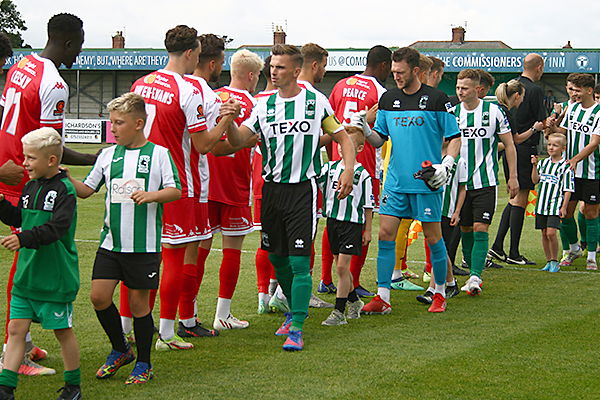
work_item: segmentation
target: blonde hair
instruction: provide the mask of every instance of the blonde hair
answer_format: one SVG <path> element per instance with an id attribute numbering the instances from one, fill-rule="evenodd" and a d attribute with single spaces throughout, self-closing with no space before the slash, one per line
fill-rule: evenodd
<path id="1" fill-rule="evenodd" d="M 62 138 L 55 129 L 48 127 L 43 127 L 30 132 L 23 136 L 21 140 L 23 145 L 31 147 L 36 150 L 43 151 L 48 155 L 53 155 L 57 156 L 59 160 L 62 158 L 63 148 Z"/>
<path id="2" fill-rule="evenodd" d="M 230 72 L 232 76 L 237 76 L 245 72 L 253 72 L 257 73 L 261 71 L 264 66 L 264 62 L 257 54 L 250 51 L 246 49 L 242 49 L 237 51 L 232 55 L 231 60 Z"/>
<path id="3" fill-rule="evenodd" d="M 144 98 L 141 96 L 132 92 L 128 92 L 110 101 L 107 105 L 107 110 L 110 112 L 118 112 L 124 114 L 135 114 L 141 118 L 146 122 L 147 114 L 145 108 Z"/>
<path id="4" fill-rule="evenodd" d="M 431 71 L 433 64 L 433 60 L 423 54 L 419 54 L 419 67 L 421 71 L 422 72 L 427 71 Z"/>
<path id="5" fill-rule="evenodd" d="M 566 136 L 560 133 L 553 133 L 549 135 L 547 139 L 548 141 L 551 139 L 557 139 L 563 148 L 564 147 L 566 146 Z"/>
<path id="6" fill-rule="evenodd" d="M 499 85 L 496 89 L 495 94 L 497 98 L 499 103 L 505 106 L 510 109 L 510 99 L 516 92 L 523 96 L 525 92 L 525 87 L 519 80 L 513 79 L 508 82 L 504 82 Z"/>

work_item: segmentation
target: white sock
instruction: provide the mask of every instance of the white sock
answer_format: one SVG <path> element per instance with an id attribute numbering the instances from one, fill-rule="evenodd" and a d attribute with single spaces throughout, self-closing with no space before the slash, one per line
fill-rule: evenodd
<path id="1" fill-rule="evenodd" d="M 570 251 L 573 252 L 574 252 L 580 249 L 579 243 L 576 243 L 568 245 L 570 246 Z"/>
<path id="2" fill-rule="evenodd" d="M 268 292 L 271 296 L 274 293 L 278 285 L 278 281 L 275 279 L 270 279 L 269 282 L 269 287 Z"/>
<path id="3" fill-rule="evenodd" d="M 229 316 L 231 307 L 231 299 L 227 299 L 219 297 L 217 303 L 216 311 L 215 315 L 215 319 L 225 319 Z"/>
<path id="4" fill-rule="evenodd" d="M 7 344 L 5 343 L 3 344 L 3 348 L 2 352 L 5 353 L 6 351 Z"/>
<path id="5" fill-rule="evenodd" d="M 174 327 L 174 320 L 160 318 L 159 330 L 160 336 L 163 340 L 169 340 L 173 338 L 175 334 Z"/>
<path id="6" fill-rule="evenodd" d="M 383 301 L 384 301 L 389 304 L 390 304 L 390 288 L 378 287 L 377 293 Z"/>
<path id="7" fill-rule="evenodd" d="M 398 279 L 403 277 L 401 269 L 394 269 L 392 277 L 392 280 Z"/>
<path id="8" fill-rule="evenodd" d="M 455 279 L 449 282 L 446 282 L 446 284 L 448 287 L 452 287 L 456 286 L 457 283 Z"/>
<path id="9" fill-rule="evenodd" d="M 25 337 L 25 341 L 28 342 L 32 342 L 32 339 L 30 331 L 29 333 L 28 331 Z"/>
<path id="10" fill-rule="evenodd" d="M 286 299 L 286 298 L 282 291 L 281 286 L 277 286 L 277 288 L 274 293 L 273 296 L 277 297 L 278 299 L 282 300 Z"/>
<path id="11" fill-rule="evenodd" d="M 123 332 L 125 333 L 125 335 L 129 334 L 133 329 L 133 319 L 129 317 L 127 317 L 121 316 L 121 320 Z"/>
<path id="12" fill-rule="evenodd" d="M 435 285 L 434 293 L 438 293 L 445 297 L 445 286 L 444 284 L 440 285 L 436 284 Z"/>
<path id="13" fill-rule="evenodd" d="M 198 314 L 197 299 L 194 299 L 193 303 L 194 307 L 194 317 L 197 317 Z"/>
<path id="14" fill-rule="evenodd" d="M 197 318 L 193 317 L 192 318 L 180 320 L 181 323 L 187 328 L 192 328 L 197 324 L 196 319 Z"/>
<path id="15" fill-rule="evenodd" d="M 596 251 L 590 251 L 588 250 L 587 260 L 592 261 L 592 260 L 595 261 L 596 259 Z"/>
<path id="16" fill-rule="evenodd" d="M 268 303 L 270 299 L 270 295 L 267 293 L 258 293 L 258 300 L 259 302 Z"/>

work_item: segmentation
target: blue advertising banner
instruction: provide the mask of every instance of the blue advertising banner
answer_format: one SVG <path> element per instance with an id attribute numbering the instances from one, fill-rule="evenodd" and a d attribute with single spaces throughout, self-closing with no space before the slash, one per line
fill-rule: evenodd
<path id="1" fill-rule="evenodd" d="M 423 54 L 437 57 L 445 61 L 445 72 L 457 72 L 466 68 L 480 68 L 493 73 L 512 72 L 522 72 L 524 57 L 531 52 L 536 52 L 545 59 L 545 73 L 568 73 L 577 72 L 600 73 L 600 52 L 593 50 L 538 50 L 468 51 L 432 50 L 422 49 Z M 165 50 L 159 49 L 91 49 L 82 51 L 72 69 L 77 70 L 155 70 L 164 67 L 169 59 Z M 351 49 L 331 49 L 329 53 L 327 70 L 334 71 L 360 72 L 365 69 L 367 50 Z M 28 54 L 37 53 L 41 50 L 17 49 L 13 57 L 8 58 L 5 68 L 9 67 Z M 249 48 L 263 59 L 269 55 L 270 51 L 269 47 Z M 230 58 L 237 49 L 226 49 L 224 70 L 228 72 L 230 65 Z"/>

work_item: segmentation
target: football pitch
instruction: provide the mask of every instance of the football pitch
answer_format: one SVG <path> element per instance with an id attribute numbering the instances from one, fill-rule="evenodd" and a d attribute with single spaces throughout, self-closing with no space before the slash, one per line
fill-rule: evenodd
<path id="1" fill-rule="evenodd" d="M 473 298 L 463 293 L 449 300 L 447 313 L 431 314 L 414 297 L 421 292 L 392 291 L 392 314 L 385 316 L 364 316 L 341 327 L 320 326 L 331 309 L 312 309 L 305 325 L 305 350 L 297 353 L 282 352 L 283 339 L 273 334 L 283 320 L 282 314 L 258 315 L 254 253 L 260 241 L 256 232 L 246 238 L 239 281 L 232 305 L 232 314 L 251 323 L 249 329 L 223 332 L 219 337 L 191 339 L 195 349 L 178 352 L 151 352 L 155 377 L 149 384 L 125 387 L 124 382 L 134 364 L 127 365 L 109 380 L 99 381 L 94 375 L 110 350 L 110 345 L 97 320 L 89 299 L 91 271 L 102 223 L 104 195 L 102 191 L 86 200 L 78 200 L 78 227 L 76 235 L 80 261 L 81 288 L 75 304 L 74 326 L 81 350 L 82 391 L 85 399 L 265 399 L 450 399 L 600 399 L 597 337 L 600 330 L 600 309 L 598 302 L 600 274 L 585 271 L 585 259 L 577 259 L 573 266 L 555 274 L 539 271 L 545 263 L 539 231 L 534 230 L 534 218 L 526 218 L 520 251 L 539 265 L 485 270 L 482 296 Z M 40 363 L 57 370 L 56 376 L 20 377 L 16 399 L 54 399 L 63 383 L 60 348 L 52 333 L 34 325 L 32 331 L 35 343 L 49 351 L 49 358 Z M 221 238 L 216 236 L 199 295 L 199 316 L 205 326 L 212 326 L 218 290 Z M 361 280 L 366 288 L 375 290 L 378 217 L 374 218 L 373 241 Z M 421 274 L 425 258 L 421 237 L 408 249 L 410 269 Z M 491 244 L 507 197 L 503 184 L 499 189 L 497 209 L 490 232 Z M 13 255 L 3 247 L 0 251 L 0 282 L 6 282 Z M 321 233 L 325 222 L 320 220 L 313 285 L 315 291 L 320 278 Z M 90 167 L 70 167 L 73 176 L 83 179 Z M 73 148 L 89 152 L 96 151 L 92 146 L 78 145 Z M 155 325 L 158 325 L 158 303 L 154 311 Z M 322 295 L 323 299 L 334 302 L 334 295 Z M 6 300 L 3 295 L 0 303 L 4 312 Z M 7 235 L 8 229 L 3 226 L 0 235 Z M 466 278 L 459 277 L 461 287 Z"/>

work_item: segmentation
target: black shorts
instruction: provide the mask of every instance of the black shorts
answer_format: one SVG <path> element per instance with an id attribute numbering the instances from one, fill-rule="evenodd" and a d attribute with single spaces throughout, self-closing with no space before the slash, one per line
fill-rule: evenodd
<path id="1" fill-rule="evenodd" d="M 355 255 L 360 256 L 362 253 L 362 238 L 363 224 L 336 220 L 331 218 L 327 218 L 327 231 L 331 252 L 335 255 L 342 254 Z"/>
<path id="2" fill-rule="evenodd" d="M 158 289 L 160 277 L 159 277 L 161 258 L 161 253 L 127 253 L 113 252 L 99 247 L 97 252 L 93 267 L 92 280 L 99 279 L 121 280 L 129 289 Z"/>
<path id="3" fill-rule="evenodd" d="M 517 158 L 517 176 L 520 190 L 533 190 L 535 187 L 531 179 L 532 169 L 531 156 L 537 154 L 537 148 L 534 146 L 523 144 L 515 145 Z M 509 171 L 505 152 L 504 150 L 502 155 L 503 163 L 503 167 L 506 181 L 508 184 L 509 175 Z"/>
<path id="4" fill-rule="evenodd" d="M 460 214 L 460 226 L 473 226 L 474 222 L 484 223 L 489 225 L 492 221 L 496 206 L 496 186 L 489 187 L 473 190 L 467 190 L 465 201 Z"/>
<path id="5" fill-rule="evenodd" d="M 313 241 L 316 233 L 317 215 L 316 207 L 317 195 L 317 188 L 315 178 L 304 182 L 293 184 L 266 182 L 263 187 L 263 192 L 261 210 L 261 222 L 262 226 L 261 237 L 261 248 L 282 257 L 293 256 L 310 256 Z"/>
<path id="6" fill-rule="evenodd" d="M 574 179 L 575 187 L 575 192 L 571 195 L 570 201 L 582 201 L 587 204 L 595 205 L 600 203 L 600 180 L 596 180 L 579 178 Z"/>
<path id="7" fill-rule="evenodd" d="M 535 228 L 540 230 L 548 228 L 552 228 L 559 229 L 560 225 L 560 217 L 555 215 L 547 215 L 535 214 Z"/>

